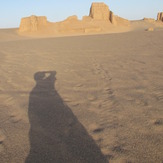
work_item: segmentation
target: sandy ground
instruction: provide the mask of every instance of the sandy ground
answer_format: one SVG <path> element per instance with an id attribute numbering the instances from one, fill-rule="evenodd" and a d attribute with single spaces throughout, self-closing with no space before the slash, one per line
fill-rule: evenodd
<path id="1" fill-rule="evenodd" d="M 1 76 L 0 81 L 0 163 L 17 163 L 58 162 L 56 163 L 69 162 L 73 163 L 80 162 L 87 163 L 118 162 L 161 163 L 163 160 L 163 55 L 162 51 L 163 31 L 159 30 L 152 32 L 148 32 L 141 30 L 125 33 L 100 35 L 67 37 L 57 38 L 27 38 L 17 35 L 14 30 L 0 30 L 0 72 Z"/>

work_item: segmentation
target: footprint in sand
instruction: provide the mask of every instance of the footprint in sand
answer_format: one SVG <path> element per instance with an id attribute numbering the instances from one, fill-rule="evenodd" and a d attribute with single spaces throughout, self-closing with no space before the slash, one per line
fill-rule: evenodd
<path id="1" fill-rule="evenodd" d="M 72 88 L 76 91 L 80 90 L 83 86 L 83 84 L 78 84 L 74 87 Z"/>
<path id="2" fill-rule="evenodd" d="M 83 87 L 83 84 L 80 83 L 75 86 L 77 87 Z"/>
<path id="3" fill-rule="evenodd" d="M 14 98 L 10 96 L 7 96 L 4 102 L 6 105 L 7 106 L 13 105 L 14 103 Z"/>
<path id="4" fill-rule="evenodd" d="M 89 125 L 90 130 L 95 134 L 96 134 L 100 133 L 104 131 L 104 128 L 101 127 L 97 124 L 93 124 Z"/>
<path id="5" fill-rule="evenodd" d="M 4 90 L 2 89 L 4 88 L 0 87 L 0 92 Z"/>
<path id="6" fill-rule="evenodd" d="M 11 122 L 12 120 L 12 123 L 17 123 L 21 121 L 22 119 L 19 117 L 16 117 L 12 118 Z"/>
<path id="7" fill-rule="evenodd" d="M 93 130 L 93 134 L 94 133 L 96 134 L 102 132 L 104 129 L 105 128 L 97 128 Z"/>
<path id="8" fill-rule="evenodd" d="M 89 101 L 94 101 L 98 98 L 96 96 L 92 95 L 88 95 L 87 98 Z"/>
<path id="9" fill-rule="evenodd" d="M 1 129 L 0 131 L 0 147 L 2 145 L 6 137 L 5 136 L 3 132 L 2 131 Z"/>
<path id="10" fill-rule="evenodd" d="M 22 113 L 13 113 L 10 115 L 11 119 L 10 119 L 12 123 L 17 123 L 21 121 L 22 119 Z"/>
<path id="11" fill-rule="evenodd" d="M 75 106 L 73 107 L 78 106 L 81 104 L 75 102 L 71 102 L 71 106 Z"/>
<path id="12" fill-rule="evenodd" d="M 4 148 L 0 143 L 0 154 L 4 149 Z"/>
<path id="13" fill-rule="evenodd" d="M 159 126 L 163 125 L 163 118 L 162 118 L 155 120 L 154 125 Z"/>
<path id="14" fill-rule="evenodd" d="M 107 91 L 109 95 L 113 95 L 114 93 L 112 89 L 107 87 L 106 89 L 105 87 L 106 93 Z"/>

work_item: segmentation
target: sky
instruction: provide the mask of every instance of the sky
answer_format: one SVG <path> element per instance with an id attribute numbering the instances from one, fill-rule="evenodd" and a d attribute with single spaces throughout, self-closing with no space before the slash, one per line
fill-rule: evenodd
<path id="1" fill-rule="evenodd" d="M 90 7 L 92 2 L 103 2 L 108 5 L 110 10 L 114 12 L 114 14 L 130 20 L 137 20 L 145 18 L 143 17 L 155 18 L 156 20 L 157 14 L 157 13 L 162 11 L 163 13 L 163 0 L 102 0 L 104 1 L 96 0 L 0 0 L 0 28 L 8 28 L 19 27 L 20 21 L 22 17 L 26 17 L 31 15 L 46 16 L 47 16 L 48 20 L 52 22 L 61 21 L 72 15 L 77 15 L 80 20 L 84 15 L 89 15 L 89 13 Z"/>

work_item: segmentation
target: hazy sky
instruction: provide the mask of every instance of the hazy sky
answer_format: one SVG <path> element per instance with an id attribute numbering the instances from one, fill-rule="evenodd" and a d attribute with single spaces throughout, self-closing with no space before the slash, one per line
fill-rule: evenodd
<path id="1" fill-rule="evenodd" d="M 136 19 L 142 19 L 143 17 L 147 17 L 156 18 L 158 12 L 163 11 L 163 0 L 102 0 L 104 1 L 96 0 L 0 0 L 0 28 L 18 27 L 20 22 L 21 18 L 24 17 L 32 15 L 40 15 L 47 16 L 48 20 L 53 22 L 63 20 L 67 17 L 72 15 L 76 15 L 81 19 L 83 15 L 88 15 L 89 13 L 89 9 L 91 5 L 92 2 L 102 2 L 106 3 L 109 7 L 115 14 L 120 16 L 131 20 Z"/>

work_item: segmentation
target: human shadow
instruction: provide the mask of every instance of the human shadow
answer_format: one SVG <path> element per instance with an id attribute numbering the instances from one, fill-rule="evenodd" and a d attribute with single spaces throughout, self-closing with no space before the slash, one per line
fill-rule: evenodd
<path id="1" fill-rule="evenodd" d="M 48 72 L 39 72 L 35 73 L 34 77 L 36 84 L 30 94 L 29 100 L 29 104 L 28 113 L 30 125 L 29 137 L 30 141 L 30 150 L 29 154 L 26 159 L 25 163 L 68 163 L 66 162 L 75 163 L 81 162 L 86 163 L 101 163 L 108 162 L 104 155 L 101 152 L 99 148 L 80 122 L 78 120 L 73 113 L 69 107 L 65 104 L 60 96 L 57 92 L 54 85 L 56 80 L 56 71 L 50 71 Z"/>

